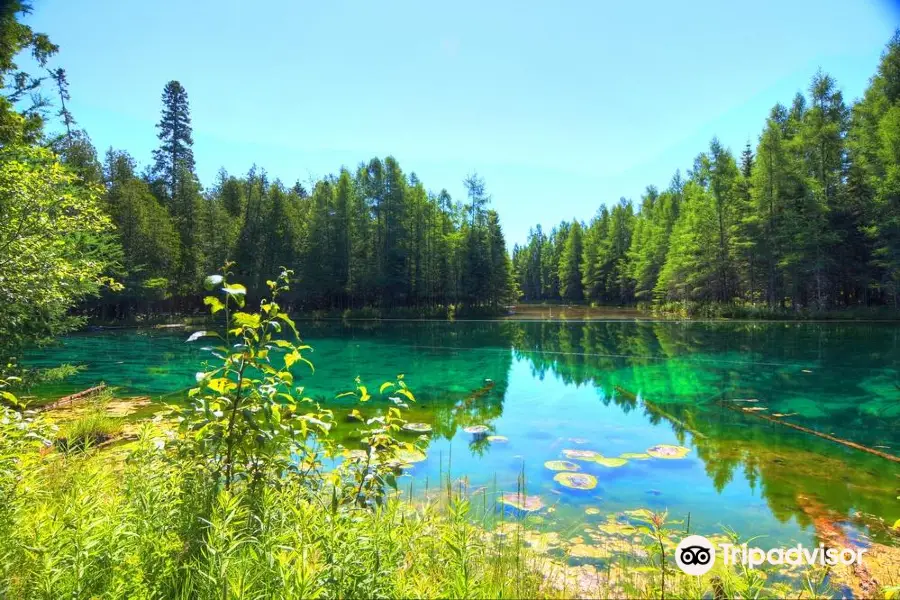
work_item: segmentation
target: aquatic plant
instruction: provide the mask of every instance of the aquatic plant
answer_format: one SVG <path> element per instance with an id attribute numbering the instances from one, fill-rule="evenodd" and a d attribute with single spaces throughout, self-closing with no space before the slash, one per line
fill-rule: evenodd
<path id="1" fill-rule="evenodd" d="M 628 463 L 628 460 L 624 458 L 610 458 L 599 456 L 592 461 L 604 467 L 615 468 L 623 466 Z"/>
<path id="2" fill-rule="evenodd" d="M 406 431 L 418 433 L 431 433 L 433 428 L 430 424 L 424 423 L 410 422 L 403 425 L 402 429 Z"/>
<path id="3" fill-rule="evenodd" d="M 486 438 L 488 442 L 495 443 L 504 443 L 508 442 L 508 438 L 506 436 L 498 435 L 490 435 Z"/>
<path id="4" fill-rule="evenodd" d="M 577 543 L 568 548 L 568 552 L 569 556 L 577 558 L 597 559 L 608 559 L 611 555 L 610 551 L 605 547 L 582 543 Z"/>
<path id="5" fill-rule="evenodd" d="M 507 492 L 500 495 L 499 502 L 524 512 L 532 512 L 540 510 L 544 507 L 543 501 L 539 496 L 533 495 L 525 495 L 519 492 Z"/>
<path id="6" fill-rule="evenodd" d="M 577 464 L 569 461 L 559 460 L 551 460 L 544 463 L 545 468 L 555 471 L 579 471 L 581 467 Z"/>
<path id="7" fill-rule="evenodd" d="M 619 458 L 630 460 L 645 460 L 651 458 L 650 454 L 644 453 L 639 453 L 628 452 L 620 454 Z"/>
<path id="8" fill-rule="evenodd" d="M 396 451 L 395 456 L 398 460 L 408 464 L 416 463 L 424 461 L 427 457 L 425 452 L 415 448 L 411 449 L 407 448 L 401 448 Z"/>
<path id="9" fill-rule="evenodd" d="M 580 490 L 589 490 L 595 488 L 597 484 L 597 478 L 592 475 L 584 473 L 575 473 L 566 471 L 558 473 L 553 480 L 565 487 Z"/>
<path id="10" fill-rule="evenodd" d="M 475 425 L 471 426 L 463 427 L 463 432 L 474 435 L 483 435 L 489 432 L 490 428 L 485 425 Z"/>
<path id="11" fill-rule="evenodd" d="M 562 454 L 567 458 L 576 460 L 591 461 L 603 456 L 599 453 L 591 450 L 567 449 L 563 449 Z"/>
<path id="12" fill-rule="evenodd" d="M 668 459 L 684 459 L 691 449 L 685 447 L 666 444 L 659 444 L 647 449 L 646 453 L 653 458 Z"/>

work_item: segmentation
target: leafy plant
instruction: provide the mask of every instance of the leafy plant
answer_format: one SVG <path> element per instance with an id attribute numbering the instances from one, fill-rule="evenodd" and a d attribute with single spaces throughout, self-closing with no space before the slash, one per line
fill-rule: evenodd
<path id="1" fill-rule="evenodd" d="M 207 288 L 217 290 L 220 294 L 207 296 L 204 301 L 213 315 L 224 312 L 226 323 L 225 334 L 209 331 L 199 331 L 189 336 L 188 343 L 206 337 L 215 338 L 220 343 L 210 350 L 221 363 L 197 374 L 197 386 L 188 392 L 192 403 L 188 409 L 175 408 L 190 443 L 188 450 L 196 457 L 206 457 L 213 481 L 222 483 L 227 491 L 238 479 L 257 486 L 266 482 L 277 483 L 285 471 L 314 460 L 331 426 L 332 413 L 303 395 L 303 386 L 296 386 L 292 367 L 300 363 L 312 370 L 314 365 L 302 354 L 311 347 L 301 344 L 295 324 L 277 303 L 278 295 L 289 290 L 290 270 L 283 270 L 276 280 L 267 282 L 271 297 L 261 301 L 259 312 L 244 312 L 246 287 L 231 281 L 230 263 L 226 263 L 220 275 L 207 277 Z M 311 408 L 307 413 L 300 410 L 303 404 Z"/>
<path id="2" fill-rule="evenodd" d="M 390 406 L 379 415 L 365 421 L 366 427 L 358 430 L 363 448 L 361 452 L 344 451 L 345 460 L 336 474 L 335 484 L 341 477 L 347 487 L 341 497 L 363 506 L 369 503 L 383 504 L 388 489 L 397 489 L 396 478 L 405 463 L 402 453 L 407 452 L 414 456 L 418 453 L 425 455 L 415 444 L 398 440 L 397 435 L 406 423 L 402 416 L 401 408 L 409 406 L 397 396 L 390 396 L 388 400 L 395 405 Z M 410 401 L 415 402 L 415 397 L 404 382 L 404 377 L 401 373 L 394 382 L 385 382 L 379 387 L 378 394 L 384 396 L 392 390 Z M 356 390 L 339 394 L 338 398 L 351 396 L 362 403 L 369 402 L 373 397 L 357 376 Z M 357 419 L 363 418 L 355 408 L 349 415 Z"/>

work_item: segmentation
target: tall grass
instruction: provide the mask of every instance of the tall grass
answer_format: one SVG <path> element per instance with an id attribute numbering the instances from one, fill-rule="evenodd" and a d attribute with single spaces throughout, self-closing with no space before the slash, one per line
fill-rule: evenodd
<path id="1" fill-rule="evenodd" d="M 0 596 L 14 598 L 177 598 L 458 597 L 534 597 L 540 595 L 540 577 L 517 566 L 513 548 L 484 541 L 483 532 L 467 518 L 468 501 L 455 498 L 448 512 L 431 503 L 414 505 L 394 497 L 377 509 L 337 507 L 295 478 L 252 494 L 246 490 L 213 492 L 198 485 L 195 469 L 160 447 L 161 433 L 148 425 L 121 472 L 115 469 L 103 453 L 71 454 L 42 453 L 35 447 L 13 476 L 19 481 L 4 498 L 8 512 L 2 532 L 4 542 L 0 565 Z"/>

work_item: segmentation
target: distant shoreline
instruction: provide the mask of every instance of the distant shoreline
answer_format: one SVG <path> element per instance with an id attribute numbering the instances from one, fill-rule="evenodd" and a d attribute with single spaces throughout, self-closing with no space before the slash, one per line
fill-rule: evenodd
<path id="1" fill-rule="evenodd" d="M 900 312 L 882 307 L 842 309 L 827 311 L 774 311 L 758 308 L 718 306 L 712 305 L 691 311 L 677 312 L 634 307 L 620 307 L 554 304 L 525 303 L 516 305 L 513 313 L 450 316 L 412 310 L 393 311 L 387 314 L 369 309 L 354 311 L 304 311 L 291 314 L 292 318 L 299 321 L 423 322 L 511 321 L 516 322 L 568 322 L 572 323 L 597 321 L 694 322 L 771 322 L 838 323 L 867 322 L 900 323 Z M 89 319 L 82 331 L 140 328 L 156 328 L 199 327 L 215 324 L 207 316 L 178 313 L 167 313 L 115 321 Z"/>

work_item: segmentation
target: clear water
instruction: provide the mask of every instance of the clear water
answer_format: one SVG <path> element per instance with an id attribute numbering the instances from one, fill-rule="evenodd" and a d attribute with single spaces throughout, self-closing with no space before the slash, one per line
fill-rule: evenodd
<path id="1" fill-rule="evenodd" d="M 418 400 L 408 420 L 429 422 L 434 428 L 428 458 L 408 471 L 416 490 L 435 485 L 441 476 L 465 477 L 470 487 L 515 491 L 519 474 L 524 472 L 528 491 L 556 509 L 546 520 L 549 526 L 576 532 L 590 505 L 605 514 L 636 508 L 668 509 L 673 518 L 690 518 L 692 531 L 716 534 L 725 524 L 748 536 L 766 536 L 760 545 L 812 543 L 815 513 L 849 519 L 861 512 L 893 522 L 900 517 L 900 464 L 800 432 L 721 405 L 766 408 L 756 414 L 788 414 L 785 420 L 900 456 L 900 324 L 801 323 L 547 322 L 498 321 L 494 322 L 300 322 L 305 341 L 313 346 L 316 372 L 303 378 L 308 392 L 325 401 L 352 387 L 357 374 L 372 388 L 402 372 Z M 124 330 L 72 335 L 58 346 L 32 351 L 24 362 L 34 366 L 53 366 L 63 362 L 86 365 L 86 370 L 62 384 L 34 393 L 60 395 L 104 381 L 128 394 L 179 397 L 207 356 L 184 332 Z M 692 449 L 684 460 L 632 460 L 617 469 L 581 462 L 582 470 L 598 477 L 596 489 L 580 492 L 558 486 L 543 462 L 562 458 L 563 449 L 590 449 L 612 458 L 659 444 L 683 445 Z M 463 427 L 482 423 L 509 441 L 495 444 L 463 432 Z"/>

